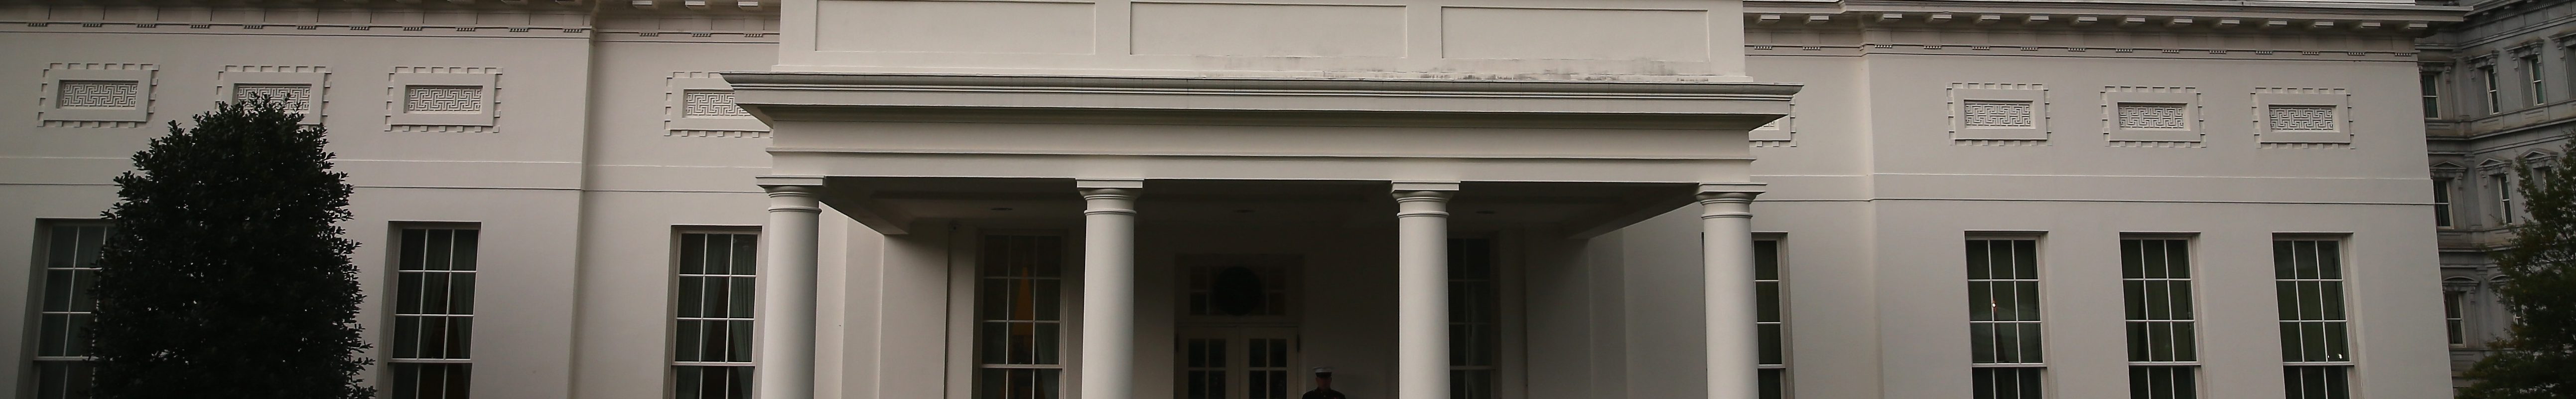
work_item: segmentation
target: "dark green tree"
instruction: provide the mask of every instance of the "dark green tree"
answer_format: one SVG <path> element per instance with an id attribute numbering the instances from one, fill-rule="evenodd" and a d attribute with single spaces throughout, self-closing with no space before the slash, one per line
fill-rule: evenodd
<path id="1" fill-rule="evenodd" d="M 168 132 L 131 157 L 136 170 L 115 177 L 121 199 L 106 213 L 114 232 L 103 245 L 94 295 L 98 303 L 88 339 L 95 357 L 93 396 L 100 399 L 235 398 L 363 399 L 375 393 L 354 378 L 370 360 L 357 356 L 366 347 L 354 316 L 363 298 L 349 255 L 356 246 L 335 223 L 352 218 L 346 208 L 352 188 L 333 167 L 321 126 L 299 126 L 302 118 L 266 98 L 240 103 L 218 103 L 216 110 L 194 116 L 191 130 L 171 121 Z"/>
<path id="2" fill-rule="evenodd" d="M 2529 220 L 2512 228 L 2517 236 L 2497 260 L 2500 273 L 2510 279 L 2496 288 L 2496 295 L 2515 317 L 2508 337 L 2491 344 L 2492 352 L 2462 375 L 2477 381 L 2462 391 L 2460 397 L 2470 399 L 2555 399 L 2576 398 L 2576 172 L 2576 153 L 2563 152 L 2546 170 L 2556 173 L 2540 173 L 2537 165 L 2523 165 L 2518 169 Z M 2576 143 L 2571 143 L 2566 149 L 2576 152 Z"/>

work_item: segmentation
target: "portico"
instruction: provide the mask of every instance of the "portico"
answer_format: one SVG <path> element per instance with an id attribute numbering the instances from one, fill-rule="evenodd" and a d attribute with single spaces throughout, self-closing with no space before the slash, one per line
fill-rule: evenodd
<path id="1" fill-rule="evenodd" d="M 1517 0 L 1398 1 L 1391 4 L 809 0 L 785 2 L 786 19 L 779 65 L 771 71 L 725 73 L 739 104 L 772 127 L 769 240 L 759 397 L 806 399 L 818 379 L 815 333 L 846 322 L 893 331 L 899 314 L 941 315 L 904 325 L 909 333 L 972 345 L 878 339 L 819 359 L 866 375 L 880 392 L 845 397 L 1053 398 L 1280 398 L 1303 392 L 1307 366 L 1335 366 L 1337 389 L 1403 398 L 1520 397 L 1535 375 L 1521 360 L 1587 345 L 1527 325 L 1581 304 L 1521 291 L 1528 270 L 1578 271 L 1584 241 L 1693 204 L 1702 209 L 1701 314 L 1667 316 L 1703 326 L 1701 360 L 1661 368 L 1705 368 L 1710 398 L 1750 398 L 1756 391 L 1751 199 L 1763 190 L 1750 177 L 1746 132 L 1785 114 L 1796 85 L 1753 83 L 1743 74 L 1739 2 L 1716 0 L 1612 0 L 1570 4 Z M 879 271 L 963 276 L 913 282 L 943 288 L 949 305 L 893 300 L 857 305 L 868 313 L 815 314 L 815 255 L 818 219 L 843 216 L 888 240 L 962 255 L 877 260 Z M 893 363 L 892 350 L 948 360 L 935 368 Z M 941 382 L 899 378 L 900 370 L 948 376 Z"/>
<path id="2" fill-rule="evenodd" d="M 764 398 L 808 398 L 813 380 L 812 308 L 816 218 L 845 216 L 884 235 L 905 235 L 924 223 L 1059 225 L 1079 219 L 1079 286 L 1077 351 L 1068 355 L 1066 389 L 1088 399 L 1139 397 L 1140 377 L 1139 349 L 1165 343 L 1140 341 L 1137 275 L 1138 222 L 1204 226 L 1306 224 L 1365 232 L 1392 223 L 1395 325 L 1377 333 L 1396 349 L 1391 382 L 1398 398 L 1450 397 L 1449 236 L 1462 220 L 1481 229 L 1509 228 L 1580 240 L 1693 203 L 1705 210 L 1707 365 L 1712 399 L 1751 396 L 1754 348 L 1750 200 L 1762 189 L 1748 179 L 1744 132 L 1781 113 L 1794 86 L 1741 83 L 1468 82 L 1424 80 L 1000 77 L 885 74 L 729 73 L 742 103 L 776 127 L 773 176 L 761 179 L 773 197 L 766 301 L 775 316 L 763 320 L 761 385 Z M 1241 218 L 1256 209 L 1279 214 L 1263 221 Z M 1458 217 L 1462 204 L 1476 210 L 1474 217 Z"/>

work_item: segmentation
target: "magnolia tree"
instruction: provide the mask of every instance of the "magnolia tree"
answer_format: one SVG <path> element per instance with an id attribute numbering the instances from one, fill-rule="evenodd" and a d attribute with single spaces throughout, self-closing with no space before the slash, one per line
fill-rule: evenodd
<path id="1" fill-rule="evenodd" d="M 2550 169 L 2562 173 L 2535 173 L 2534 164 L 2520 167 L 2521 187 L 2530 219 L 2512 229 L 2517 235 L 2510 248 L 2497 258 L 2501 274 L 2509 279 L 2498 288 L 2496 294 L 2515 317 L 2508 337 L 2492 344 L 2493 352 L 2462 375 L 2477 381 L 2459 393 L 2462 399 L 2555 399 L 2576 398 L 2576 172 L 2576 157 L 2576 153 L 2566 153 Z M 2569 150 L 2576 150 L 2576 143 L 2570 143 Z"/>
<path id="2" fill-rule="evenodd" d="M 356 245 L 334 224 L 352 218 L 346 209 L 352 189 L 342 173 L 331 171 L 333 154 L 325 151 L 324 128 L 299 124 L 303 115 L 286 111 L 278 102 L 265 98 L 239 103 L 219 103 L 216 110 L 194 116 L 192 129 L 171 121 L 168 132 L 131 157 L 136 170 L 115 177 L 121 199 L 106 214 L 115 232 L 104 242 L 94 294 L 98 303 L 88 339 L 94 359 L 93 397 L 101 399 L 259 398 L 361 399 L 375 396 L 354 377 L 370 362 L 358 355 L 366 348 L 354 316 L 363 297 L 349 255 Z"/>

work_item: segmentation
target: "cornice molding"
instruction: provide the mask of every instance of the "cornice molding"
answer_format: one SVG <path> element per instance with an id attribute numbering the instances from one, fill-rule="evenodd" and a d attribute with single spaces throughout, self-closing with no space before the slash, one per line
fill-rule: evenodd
<path id="1" fill-rule="evenodd" d="M 860 73 L 768 72 L 723 72 L 723 76 L 737 89 L 764 88 L 786 89 L 867 86 L 914 88 L 947 88 L 965 90 L 1019 90 L 1220 93 L 1248 92 L 1287 94 L 1298 92 L 1343 92 L 1355 94 L 1466 95 L 1493 96 L 1587 96 L 1672 98 L 1689 97 L 1715 97 L 1785 101 L 1804 86 L 1799 84 L 1734 82 L 1641 82 L 1595 81 L 1311 78 L 1064 76 Z"/>

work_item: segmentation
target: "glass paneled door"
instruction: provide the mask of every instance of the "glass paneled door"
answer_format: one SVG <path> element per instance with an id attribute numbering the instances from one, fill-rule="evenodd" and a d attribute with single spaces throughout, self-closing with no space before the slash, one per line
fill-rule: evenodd
<path id="1" fill-rule="evenodd" d="M 1293 327 L 1212 327 L 1184 327 L 1179 334 L 1177 392 L 1181 399 L 1286 399 L 1307 389 L 1307 374 L 1299 372 L 1297 332 Z"/>

